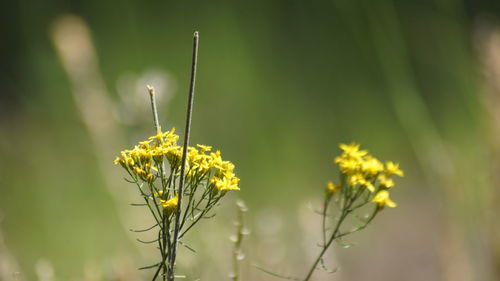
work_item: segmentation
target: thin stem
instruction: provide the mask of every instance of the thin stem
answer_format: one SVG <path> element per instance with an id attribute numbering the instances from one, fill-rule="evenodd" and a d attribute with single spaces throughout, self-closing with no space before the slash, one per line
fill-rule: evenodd
<path id="1" fill-rule="evenodd" d="M 322 250 L 311 267 L 304 281 L 308 281 L 312 275 L 316 268 L 316 267 L 332 243 L 336 238 L 336 236 L 342 223 L 347 216 L 348 213 L 345 209 L 338 221 L 334 231 L 331 236 L 328 242 L 323 246 Z"/>
<path id="2" fill-rule="evenodd" d="M 182 229 L 182 225 L 183 226 L 189 212 L 187 211 L 189 210 L 192 203 L 193 202 L 194 194 L 196 191 L 198 185 L 196 182 L 194 185 L 194 189 L 193 187 L 191 188 L 192 190 L 191 194 L 188 194 L 189 198 L 188 204 L 187 204 L 185 209 L 186 209 L 182 219 L 180 223 L 180 227 L 178 228 Z"/>
<path id="3" fill-rule="evenodd" d="M 129 229 L 129 231 L 134 232 L 145 232 L 150 230 L 160 225 L 156 224 L 154 224 L 154 225 L 145 229 L 137 229 L 139 230 L 133 229 Z"/>
<path id="4" fill-rule="evenodd" d="M 156 94 L 154 88 L 148 85 L 147 86 L 147 90 L 150 96 L 151 106 L 152 106 L 152 110 L 156 132 L 157 133 L 161 132 L 161 128 L 159 122 L 158 113 L 156 103 Z"/>
<path id="5" fill-rule="evenodd" d="M 160 226 L 160 230 L 158 239 L 157 239 L 162 258 L 162 262 L 160 263 L 156 272 L 153 278 L 154 281 L 162 267 L 164 272 L 163 276 L 163 280 L 165 280 L 165 273 L 167 270 L 165 264 L 168 255 L 166 251 L 167 245 L 166 240 L 166 236 L 165 232 L 167 231 L 166 220 L 168 219 L 164 214 L 163 216 L 156 201 L 153 189 L 158 192 L 153 183 L 149 185 L 154 202 L 158 213 L 161 218 L 162 222 Z M 147 88 L 148 93 L 149 93 L 152 111 L 155 129 L 157 134 L 161 134 L 161 127 L 159 123 L 158 113 L 156 103 L 156 94 L 153 87 L 148 85 Z M 162 186 L 162 191 L 163 191 L 165 172 L 165 168 L 163 160 L 160 167 L 160 175 Z"/>
<path id="6" fill-rule="evenodd" d="M 169 255 L 169 250 L 170 248 L 167 241 L 169 238 L 167 239 L 170 227 L 170 223 L 168 219 L 168 216 L 164 214 L 163 217 L 163 224 L 162 239 L 163 253 L 164 257 L 162 259 L 163 261 L 161 266 L 163 269 L 163 280 L 165 280 L 167 274 L 170 270 L 169 269 L 165 263 L 165 261 Z"/>
<path id="7" fill-rule="evenodd" d="M 164 255 L 162 258 L 162 259 L 161 263 L 157 264 L 158 266 L 158 267 L 154 275 L 152 280 L 156 280 L 157 277 L 161 269 L 164 268 L 164 265 L 167 258 L 167 255 Z"/>
<path id="8" fill-rule="evenodd" d="M 372 214 L 366 222 L 362 225 L 350 231 L 338 234 L 336 238 L 334 239 L 337 239 L 345 236 L 359 231 L 367 227 L 370 222 L 374 219 L 377 213 L 381 210 L 380 207 L 377 206 Z"/>
<path id="9" fill-rule="evenodd" d="M 175 219 L 174 234 L 172 246 L 172 252 L 170 258 L 168 277 L 169 281 L 174 281 L 174 268 L 176 257 L 176 253 L 179 235 L 180 218 L 181 214 L 182 204 L 183 191 L 185 179 L 185 175 L 184 175 L 186 163 L 187 155 L 187 148 L 189 141 L 190 131 L 192 116 L 192 111 L 194 96 L 195 83 L 197 64 L 198 49 L 199 35 L 197 31 L 193 34 L 193 45 L 192 60 L 191 75 L 188 99 L 188 104 L 186 122 L 184 141 L 181 170 L 179 187 L 178 192 L 178 205 L 176 211 Z"/>
<path id="10" fill-rule="evenodd" d="M 161 212 L 160 207 L 156 200 L 154 193 L 153 188 L 151 184 L 148 184 L 148 186 L 150 190 L 150 196 L 152 197 L 151 201 L 153 201 L 154 205 L 159 217 L 160 217 L 161 220 L 162 214 L 162 210 Z"/>
<path id="11" fill-rule="evenodd" d="M 331 197 L 326 196 L 325 199 L 323 206 L 322 219 L 322 229 L 323 241 L 322 245 L 325 245 L 326 243 L 326 221 L 328 204 L 330 200 L 329 200 Z"/>
<path id="12" fill-rule="evenodd" d="M 298 281 L 302 281 L 301 279 L 290 276 L 283 275 L 267 269 L 260 266 L 256 264 L 254 264 L 255 267 L 260 270 L 275 277 L 281 278 L 282 279 Z"/>
<path id="13" fill-rule="evenodd" d="M 197 222 L 203 218 L 206 213 L 216 204 L 217 204 L 221 197 L 218 197 L 215 201 L 211 202 L 211 197 L 209 200 L 205 208 L 199 213 L 196 215 L 200 215 L 199 216 L 195 218 L 195 219 L 187 228 L 187 229 L 182 232 L 179 237 L 183 237 Z"/>
<path id="14" fill-rule="evenodd" d="M 136 184 L 141 195 L 145 201 L 146 206 L 147 205 L 157 224 L 160 224 L 160 220 L 157 217 L 156 213 L 155 213 L 153 208 L 152 208 L 148 199 L 148 195 L 144 193 L 144 192 L 142 189 L 142 184 L 139 184 L 136 177 L 133 176 L 131 172 L 127 169 L 126 171 L 128 172 L 131 177 L 135 180 L 135 184 Z"/>
<path id="15" fill-rule="evenodd" d="M 153 87 L 148 85 L 147 86 L 147 90 L 149 94 L 151 104 L 154 123 L 155 128 L 156 132 L 157 135 L 161 133 L 161 127 L 159 123 L 159 119 L 158 114 L 156 102 L 156 93 Z M 160 173 L 161 177 L 162 187 L 166 185 L 164 185 L 165 169 L 165 163 L 162 161 L 160 168 Z"/>
<path id="16" fill-rule="evenodd" d="M 357 200 L 361 193 L 362 193 L 363 189 L 358 189 L 352 197 L 347 197 L 343 205 L 341 214 L 333 232 L 326 244 L 324 244 L 322 249 L 318 256 L 309 270 L 304 280 L 304 281 L 308 281 L 311 277 L 315 270 L 318 264 L 322 259 L 324 255 L 333 242 L 338 238 L 338 234 L 340 230 L 341 225 L 347 216 L 351 213 L 352 209 L 351 208 L 353 203 Z"/>

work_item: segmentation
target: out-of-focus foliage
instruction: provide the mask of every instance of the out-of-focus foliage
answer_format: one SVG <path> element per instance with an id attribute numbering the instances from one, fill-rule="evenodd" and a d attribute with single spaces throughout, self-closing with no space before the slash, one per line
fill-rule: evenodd
<path id="1" fill-rule="evenodd" d="M 247 224 L 253 233 L 248 239 L 247 260 L 242 264 L 241 279 L 262 280 L 268 277 L 250 266 L 255 262 L 285 272 L 305 271 L 303 263 L 312 259 L 317 251 L 310 242 L 317 241 L 319 218 L 311 208 L 322 197 L 324 184 L 334 173 L 330 158 L 338 153 L 337 143 L 357 140 L 376 155 L 403 163 L 406 175 L 393 199 L 400 206 L 378 217 L 378 222 L 354 238 L 359 244 L 345 252 L 337 246 L 328 263 L 341 267 L 338 280 L 498 280 L 500 264 L 500 231 L 495 221 L 499 196 L 500 138 L 500 96 L 500 5 L 498 1 L 407 1 L 383 0 L 283 1 L 116 1 L 36 1 L 22 0 L 0 2 L 0 231 L 0 279 L 10 280 L 12 271 L 20 271 L 20 280 L 82 279 L 87 280 L 135 279 L 137 269 L 153 259 L 152 254 L 136 247 L 134 236 L 125 230 L 148 225 L 125 205 L 136 199 L 129 185 L 120 182 L 120 171 L 112 166 L 112 153 L 154 132 L 145 86 L 151 83 L 159 93 L 160 122 L 166 127 L 183 128 L 189 74 L 192 31 L 200 30 L 200 56 L 191 143 L 215 143 L 237 167 L 242 197 L 249 205 Z M 216 217 L 217 225 L 199 224 L 199 236 L 188 237 L 199 253 L 184 252 L 180 264 L 192 279 L 221 280 L 230 270 L 231 243 L 227 241 L 237 209 L 226 204 Z"/>

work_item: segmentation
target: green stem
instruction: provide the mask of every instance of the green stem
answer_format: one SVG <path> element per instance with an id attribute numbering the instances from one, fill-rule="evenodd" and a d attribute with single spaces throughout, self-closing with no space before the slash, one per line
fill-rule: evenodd
<path id="1" fill-rule="evenodd" d="M 197 63 L 198 49 L 199 35 L 196 30 L 193 37 L 193 57 L 192 61 L 190 85 L 188 97 L 188 104 L 186 122 L 184 142 L 179 188 L 178 189 L 178 205 L 176 211 L 175 218 L 174 233 L 172 245 L 172 250 L 169 262 L 168 281 L 174 281 L 174 269 L 177 251 L 177 246 L 179 237 L 181 213 L 182 207 L 182 203 L 183 191 L 185 179 L 185 169 L 187 157 L 187 148 L 189 141 L 190 130 L 191 126 L 192 114 L 192 108 L 193 104 L 195 83 Z"/>
<path id="2" fill-rule="evenodd" d="M 326 217 L 329 200 L 329 197 L 330 196 L 326 195 L 325 200 L 323 205 L 322 220 L 322 228 L 323 240 L 322 245 L 325 245 L 326 241 Z"/>
<path id="3" fill-rule="evenodd" d="M 324 255 L 333 242 L 338 238 L 338 232 L 339 234 L 341 224 L 343 223 L 345 219 L 352 211 L 351 207 L 354 202 L 358 199 L 365 189 L 359 186 L 358 189 L 351 198 L 351 196 L 346 197 L 342 207 L 342 212 L 331 236 L 327 243 L 323 245 L 323 247 L 321 251 L 309 270 L 304 280 L 304 281 L 308 281 L 311 277 L 315 270 L 318 264 L 322 259 Z M 351 195 L 353 191 L 345 191 L 347 195 Z M 349 185 L 347 188 L 351 188 Z"/>
<path id="4" fill-rule="evenodd" d="M 326 245 L 324 245 L 321 251 L 311 267 L 306 276 L 304 280 L 304 281 L 308 281 L 311 277 L 315 270 L 318 264 L 332 243 L 337 237 L 336 236 L 340 228 L 340 226 L 346 217 L 349 212 L 345 210 L 344 210 L 336 225 L 335 229 Z"/>

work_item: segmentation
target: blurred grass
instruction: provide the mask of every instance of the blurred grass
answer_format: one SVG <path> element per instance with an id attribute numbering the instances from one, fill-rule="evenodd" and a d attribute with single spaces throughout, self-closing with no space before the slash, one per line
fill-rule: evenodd
<path id="1" fill-rule="evenodd" d="M 472 274 L 474 280 L 493 280 L 491 247 L 486 241 L 496 241 L 499 237 L 487 233 L 491 223 L 486 216 L 494 209 L 490 199 L 495 193 L 488 140 L 490 116 L 482 105 L 485 85 L 473 40 L 476 19 L 486 12 L 494 18 L 500 14 L 500 7 L 495 1 L 315 1 L 308 3 L 297 1 L 254 1 L 250 3 L 223 1 L 200 3 L 165 1 L 59 1 L 37 2 L 24 0 L 0 4 L 1 27 L 7 31 L 0 47 L 3 62 L 0 69 L 1 116 L 0 165 L 0 230 L 4 232 L 5 242 L 19 262 L 28 279 L 34 279 L 34 265 L 41 256 L 52 261 L 61 280 L 81 275 L 86 261 L 105 261 L 118 257 L 138 255 L 134 243 L 122 232 L 113 198 L 107 191 L 90 136 L 81 120 L 71 94 L 71 86 L 50 41 L 49 29 L 56 18 L 68 12 L 81 16 L 89 25 L 104 81 L 113 99 L 118 100 L 117 81 L 126 73 L 141 74 L 154 68 L 169 72 L 177 86 L 172 98 L 160 111 L 161 123 L 182 129 L 189 71 L 190 35 L 197 28 L 201 34 L 199 76 L 193 123 L 193 143 L 212 144 L 236 164 L 242 189 L 239 195 L 249 204 L 252 228 L 258 228 L 259 212 L 275 213 L 286 225 L 280 234 L 287 238 L 286 247 L 300 243 L 303 233 L 298 223 L 299 209 L 319 196 L 326 181 L 335 177 L 331 162 L 339 142 L 358 141 L 380 158 L 400 161 L 408 176 L 399 182 L 402 188 L 393 194 L 402 207 L 395 210 L 408 216 L 388 215 L 380 221 L 397 237 L 419 229 L 398 227 L 407 218 L 428 221 L 433 228 L 425 239 L 409 238 L 407 242 L 439 244 L 430 264 L 422 264 L 422 279 L 443 280 L 453 279 L 445 273 L 458 264 L 468 273 L 454 280 L 467 280 L 467 274 Z M 431 155 L 436 136 L 441 143 L 450 162 L 452 179 L 439 179 L 444 159 Z M 131 144 L 150 129 L 151 123 L 121 125 L 129 137 L 125 142 Z M 359 260 L 347 258 L 346 280 L 354 279 L 356 269 L 369 263 L 369 258 Z M 408 263 L 421 261 L 419 254 L 397 252 L 396 243 L 386 241 L 389 253 L 406 256 L 402 260 Z M 377 280 L 415 280 L 396 272 L 378 272 L 372 277 Z M 448 240 L 459 245 L 451 254 L 466 258 L 459 262 L 443 253 Z M 360 256 L 373 249 L 367 242 L 352 250 Z M 284 256 L 300 255 L 304 248 L 288 249 Z M 222 231 L 212 236 L 225 238 L 230 234 Z M 144 262 L 139 255 L 134 260 L 138 267 Z M 420 212 L 424 206 L 436 212 Z M 253 242 L 258 253 L 257 232 Z M 374 230 L 378 238 L 386 232 Z M 301 262 L 292 258 L 291 265 Z M 149 107 L 146 102 L 136 107 Z M 123 188 L 132 189 L 123 181 Z"/>

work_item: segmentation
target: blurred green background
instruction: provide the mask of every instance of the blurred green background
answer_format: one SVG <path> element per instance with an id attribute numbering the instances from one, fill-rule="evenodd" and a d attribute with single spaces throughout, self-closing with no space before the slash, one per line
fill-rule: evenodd
<path id="1" fill-rule="evenodd" d="M 247 257 L 243 263 L 243 280 L 276 280 L 253 267 L 255 263 L 289 275 L 302 276 L 318 250 L 319 218 L 314 212 L 319 204 L 326 181 L 337 177 L 332 159 L 339 152 L 338 143 L 356 140 L 380 159 L 400 162 L 406 173 L 392 194 L 399 208 L 384 211 L 367 230 L 349 238 L 358 244 L 348 249 L 334 248 L 328 264 L 341 270 L 333 275 L 318 273 L 315 280 L 430 280 L 479 281 L 500 280 L 500 227 L 498 222 L 500 169 L 500 1 L 458 0 L 207 1 L 67 1 L 2 0 L 0 10 L 0 280 L 148 280 L 149 272 L 137 272 L 136 268 L 155 262 L 155 248 L 139 244 L 127 229 L 148 226 L 146 211 L 126 204 L 139 199 L 132 185 L 125 183 L 121 169 L 112 165 L 113 155 L 154 133 L 145 86 L 150 83 L 159 93 L 160 120 L 164 128 L 176 127 L 182 134 L 189 77 L 192 32 L 198 29 L 201 35 L 192 142 L 212 145 L 223 151 L 224 157 L 234 162 L 241 181 L 241 191 L 227 196 L 214 219 L 203 223 L 188 239 L 199 253 L 182 252 L 179 269 L 190 280 L 229 280 L 232 222 L 236 215 L 235 199 L 242 198 L 250 208 L 245 221 L 252 234 L 244 241 Z"/>

